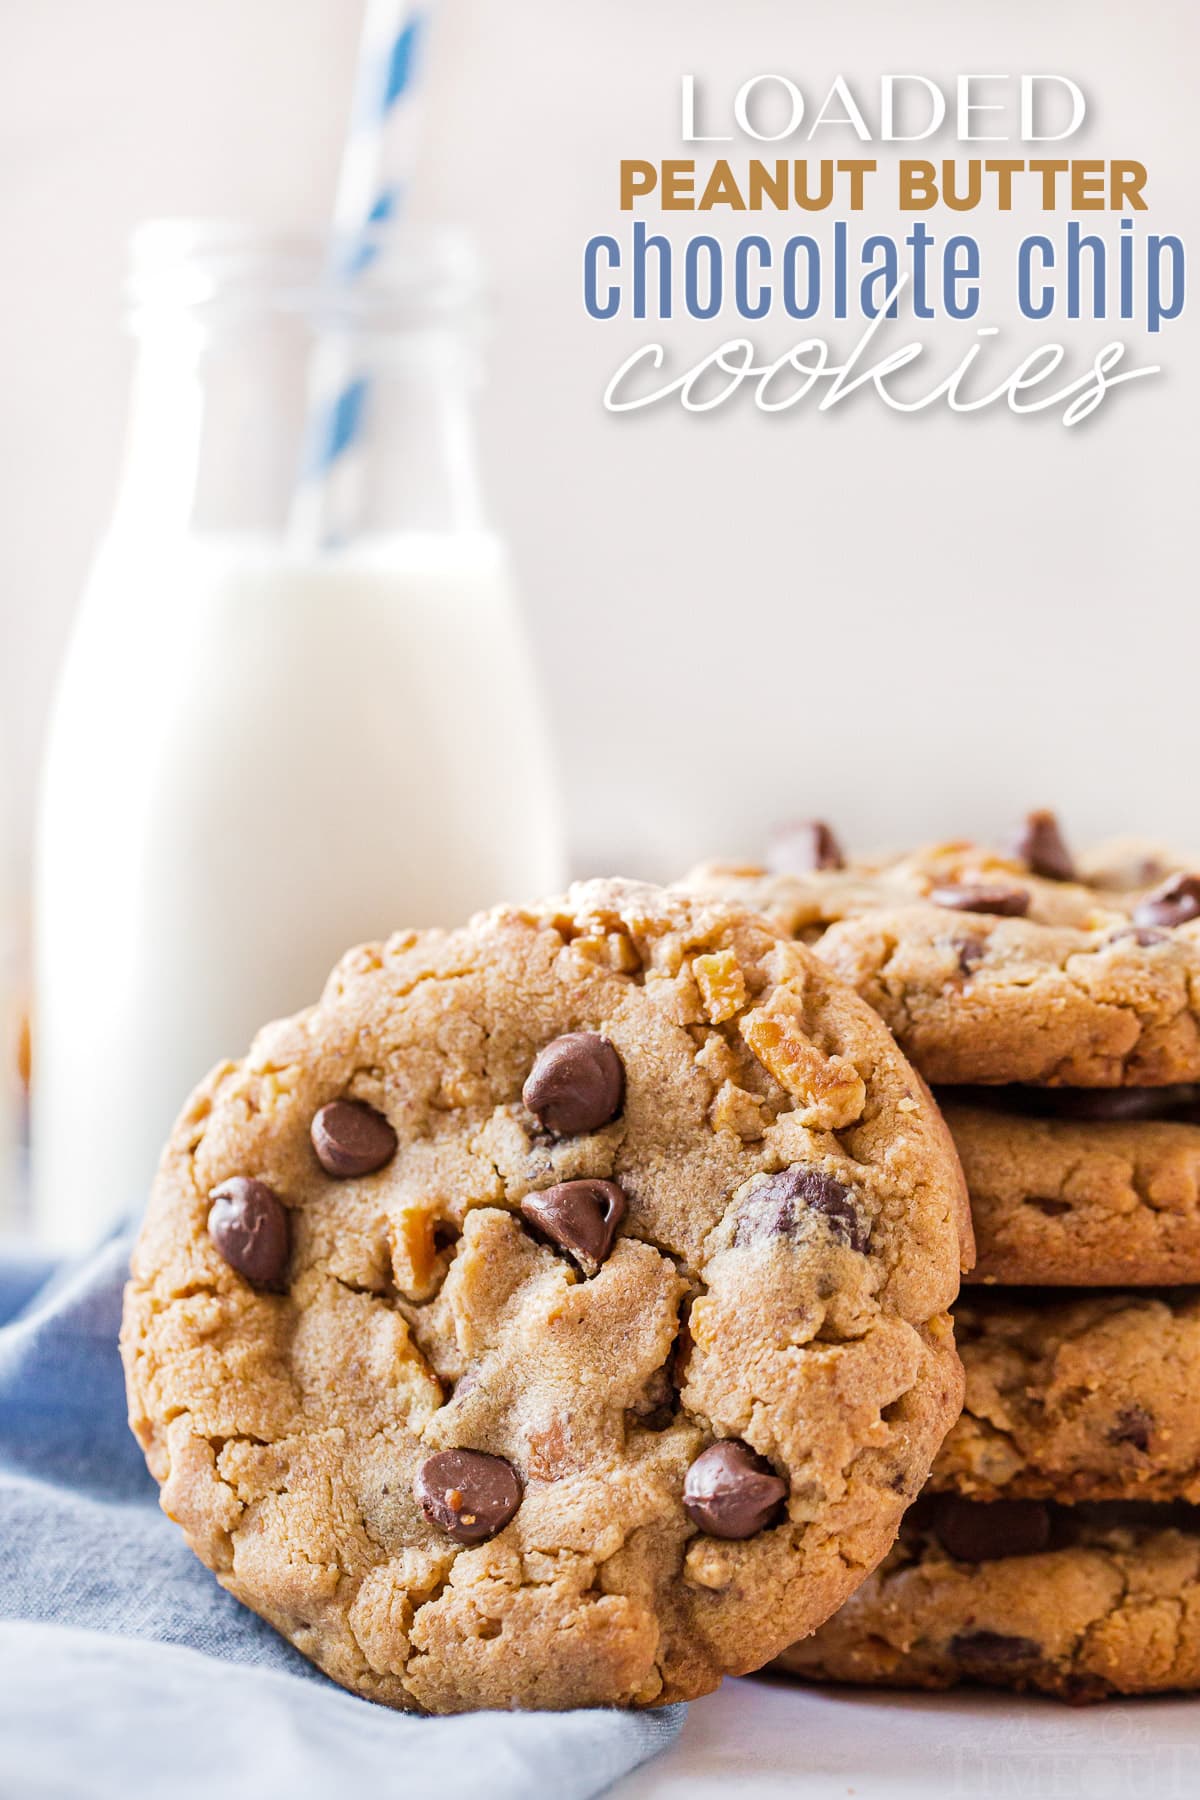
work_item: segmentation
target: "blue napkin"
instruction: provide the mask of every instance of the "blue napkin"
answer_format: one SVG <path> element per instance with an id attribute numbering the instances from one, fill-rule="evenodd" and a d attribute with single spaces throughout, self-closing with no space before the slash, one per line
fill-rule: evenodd
<path id="1" fill-rule="evenodd" d="M 423 1800 L 540 1795 L 555 1800 L 596 1795 L 669 1743 L 680 1729 L 683 1708 L 636 1714 L 597 1710 L 560 1714 L 483 1713 L 443 1720 L 412 1718 L 355 1698 L 325 1679 L 267 1626 L 223 1591 L 157 1507 L 157 1489 L 128 1430 L 116 1337 L 130 1241 L 121 1237 L 80 1266 L 62 1270 L 35 1259 L 0 1261 L 0 1793 L 30 1800 L 129 1800 L 129 1796 L 320 1800 L 345 1792 Z"/>

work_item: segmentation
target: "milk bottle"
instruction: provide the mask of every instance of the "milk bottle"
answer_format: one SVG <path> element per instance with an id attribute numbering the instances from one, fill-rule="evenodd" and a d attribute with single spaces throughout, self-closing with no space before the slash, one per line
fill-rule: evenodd
<path id="1" fill-rule="evenodd" d="M 141 348 L 126 469 L 111 531 L 98 556 L 63 670 L 45 763 L 37 862 L 33 1181 L 37 1224 L 51 1241 L 77 1244 L 142 1204 L 162 1142 L 188 1089 L 215 1060 L 240 1054 L 259 1023 L 312 1001 L 341 950 L 404 925 L 453 924 L 483 905 L 553 890 L 564 878 L 560 829 L 542 713 L 501 541 L 481 521 L 464 402 L 471 362 L 459 323 L 471 284 L 469 262 L 453 240 L 390 236 L 351 293 L 323 294 L 316 247 L 157 227 L 143 237 L 134 280 Z M 366 387 L 369 426 L 318 536 L 290 532 L 316 321 L 341 341 L 344 365 Z"/>

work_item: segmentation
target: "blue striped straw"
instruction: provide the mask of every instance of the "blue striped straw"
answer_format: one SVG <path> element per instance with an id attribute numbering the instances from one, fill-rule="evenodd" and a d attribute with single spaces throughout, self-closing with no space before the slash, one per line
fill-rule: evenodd
<path id="1" fill-rule="evenodd" d="M 364 18 L 348 134 L 342 160 L 333 217 L 334 258 L 329 273 L 334 286 L 353 282 L 377 253 L 369 229 L 397 217 L 403 208 L 417 142 L 418 77 L 430 3 L 417 7 L 405 0 L 369 0 Z M 340 541 L 350 532 L 360 483 L 362 446 L 368 402 L 368 382 L 354 366 L 348 341 L 319 341 L 310 365 L 305 446 L 299 484 L 289 516 L 288 537 L 306 547 Z"/>

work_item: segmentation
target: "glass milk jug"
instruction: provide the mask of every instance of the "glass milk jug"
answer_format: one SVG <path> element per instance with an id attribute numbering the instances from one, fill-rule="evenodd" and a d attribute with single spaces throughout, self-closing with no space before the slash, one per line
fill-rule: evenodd
<path id="1" fill-rule="evenodd" d="M 52 1243 L 81 1243 L 142 1205 L 165 1137 L 191 1087 L 216 1060 L 241 1055 L 259 1024 L 313 1001 L 342 950 L 400 927 L 452 924 L 491 903 L 554 891 L 564 879 L 562 843 L 545 727 L 500 539 L 483 522 L 468 408 L 474 361 L 467 324 L 477 282 L 468 249 L 452 236 L 391 229 L 343 258 L 333 278 L 324 245 L 166 222 L 144 228 L 135 242 L 132 319 L 140 342 L 125 468 L 113 520 L 82 602 L 54 707 L 44 770 L 36 870 L 33 1161 L 36 1224 Z"/>

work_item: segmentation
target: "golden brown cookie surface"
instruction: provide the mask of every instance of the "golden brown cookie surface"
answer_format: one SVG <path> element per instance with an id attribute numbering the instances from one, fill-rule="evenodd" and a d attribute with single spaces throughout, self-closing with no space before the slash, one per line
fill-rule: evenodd
<path id="1" fill-rule="evenodd" d="M 966 1375 L 965 1407 L 939 1452 L 930 1485 L 984 1501 L 1007 1499 L 1200 1501 L 1200 1294 L 1195 1290 L 1082 1294 L 992 1289 L 961 1297 L 955 1308 L 956 1333 Z"/>
<path id="2" fill-rule="evenodd" d="M 1043 1692 L 1077 1703 L 1111 1696 L 1200 1689 L 1200 1510 L 1193 1507 L 1047 1506 L 1032 1502 L 980 1507 L 948 1499 L 912 1508 L 896 1549 L 841 1610 L 809 1639 L 792 1646 L 774 1666 L 812 1680 L 940 1689 L 963 1683 Z"/>
<path id="3" fill-rule="evenodd" d="M 708 1690 L 724 1672 L 754 1667 L 831 1611 L 884 1552 L 962 1397 L 947 1313 L 970 1238 L 959 1168 L 937 1109 L 876 1018 L 817 961 L 741 911 L 632 884 L 592 882 L 545 906 L 485 914 L 459 932 L 402 935 L 344 958 L 316 1008 L 262 1031 L 245 1061 L 216 1069 L 182 1113 L 164 1159 L 127 1291 L 123 1340 L 132 1422 L 171 1514 L 222 1582 L 342 1684 L 393 1705 L 431 1709 L 661 1702 Z"/>
<path id="4" fill-rule="evenodd" d="M 1018 846 L 1002 853 L 965 841 L 934 845 L 904 856 L 779 872 L 739 865 L 709 864 L 691 872 L 683 886 L 759 910 L 785 932 L 809 944 L 881 1014 L 925 1079 L 938 1084 L 1045 1084 L 1102 1087 L 1200 1081 L 1200 877 L 1148 858 L 1114 867 L 1100 859 L 1081 880 L 1049 814 L 1031 815 Z"/>
<path id="5" fill-rule="evenodd" d="M 998 1110 L 994 1104 L 962 1103 L 951 1088 L 938 1095 L 968 1177 L 978 1256 L 969 1280 L 1010 1285 L 1147 1286 L 1200 1283 L 1200 1128 L 1187 1108 L 1161 1117 L 1052 1117 L 1031 1115 L 1029 1095 L 1020 1096 L 1013 1111 Z M 1122 1089 L 1122 1097 L 1175 1091 Z"/>

